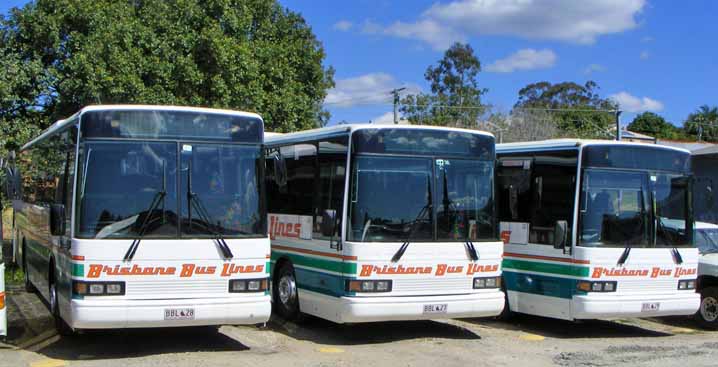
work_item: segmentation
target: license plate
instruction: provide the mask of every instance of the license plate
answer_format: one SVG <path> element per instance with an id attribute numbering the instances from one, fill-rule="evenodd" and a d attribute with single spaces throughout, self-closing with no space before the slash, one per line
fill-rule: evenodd
<path id="1" fill-rule="evenodd" d="M 649 312 L 658 311 L 660 307 L 660 303 L 656 302 L 654 303 L 643 303 L 642 306 L 642 312 Z"/>
<path id="2" fill-rule="evenodd" d="M 174 308 L 170 309 L 164 309 L 164 320 L 194 320 L 195 314 L 193 308 Z"/>
<path id="3" fill-rule="evenodd" d="M 437 314 L 446 313 L 447 311 L 447 304 L 428 304 L 423 306 L 423 313 L 426 314 Z"/>

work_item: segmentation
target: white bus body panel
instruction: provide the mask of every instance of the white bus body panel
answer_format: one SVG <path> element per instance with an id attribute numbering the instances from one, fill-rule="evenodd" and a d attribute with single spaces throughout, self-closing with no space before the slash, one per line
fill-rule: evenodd
<path id="1" fill-rule="evenodd" d="M 621 266 L 616 264 L 625 249 L 619 248 L 600 248 L 574 247 L 574 255 L 562 255 L 550 246 L 533 244 L 521 245 L 507 244 L 504 265 L 504 274 L 507 281 L 509 305 L 512 311 L 567 320 L 584 319 L 613 319 L 629 317 L 651 317 L 677 315 L 693 315 L 700 305 L 700 295 L 693 290 L 678 290 L 678 280 L 697 279 L 698 253 L 696 248 L 678 248 L 684 263 L 676 264 L 669 248 L 633 248 L 625 264 Z M 586 293 L 577 291 L 576 285 L 579 280 L 592 281 L 617 281 L 616 292 L 592 292 Z M 561 294 L 552 294 L 547 289 L 562 286 Z M 520 280 L 511 285 L 513 276 Z"/>
<path id="2" fill-rule="evenodd" d="M 282 238 L 273 240 L 273 263 L 282 258 L 291 261 L 297 275 L 300 308 L 302 312 L 339 323 L 458 318 L 496 316 L 502 312 L 505 302 L 504 293 L 498 289 L 474 290 L 473 277 L 499 277 L 501 273 L 501 261 L 503 246 L 500 242 L 473 242 L 480 257 L 478 261 L 471 261 L 463 242 L 428 243 L 412 242 L 398 263 L 391 263 L 391 259 L 402 243 L 357 243 L 345 242 L 342 253 L 330 249 L 328 241 L 312 241 L 317 245 L 326 242 L 326 247 L 320 252 L 317 247 Z M 345 281 L 351 279 L 365 280 L 372 279 L 392 281 L 392 291 L 384 293 L 346 293 L 344 287 Z M 424 313 L 424 305 L 446 305 L 446 311 L 441 313 Z M 405 270 L 421 268 L 426 271 L 422 274 L 407 272 L 398 275 L 396 268 Z M 334 262 L 346 272 L 331 271 L 327 262 Z M 321 288 L 334 283 L 335 289 Z"/>
<path id="3" fill-rule="evenodd" d="M 66 292 L 59 295 L 63 316 L 70 327 L 82 329 L 105 328 L 162 327 L 232 324 L 256 324 L 268 321 L 271 311 L 271 302 L 269 292 L 253 293 L 229 293 L 229 279 L 254 279 L 267 278 L 269 274 L 269 242 L 267 238 L 254 239 L 226 239 L 235 257 L 225 261 L 211 239 L 164 240 L 144 239 L 140 244 L 132 262 L 122 262 L 122 256 L 133 240 L 73 240 L 71 252 L 85 258 L 81 260 L 76 256 L 64 266 L 71 267 L 62 273 L 72 274 L 72 280 L 97 281 L 125 281 L 125 296 L 84 296 L 79 299 Z M 190 320 L 165 320 L 165 309 L 194 309 L 194 318 Z M 152 274 L 133 274 L 145 271 Z"/>

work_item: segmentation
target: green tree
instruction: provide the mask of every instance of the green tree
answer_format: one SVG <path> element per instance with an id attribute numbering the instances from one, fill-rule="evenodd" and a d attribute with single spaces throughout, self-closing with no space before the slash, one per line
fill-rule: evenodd
<path id="1" fill-rule="evenodd" d="M 282 132 L 313 127 L 326 121 L 328 116 L 322 105 L 327 90 L 333 86 L 333 68 L 323 66 L 325 54 L 321 44 L 301 16 L 283 7 L 275 0 L 149 0 L 145 1 L 79 0 L 36 0 L 0 19 L 0 109 L 1 146 L 14 148 L 57 119 L 68 116 L 85 105 L 103 103 L 133 103 L 201 106 L 254 111 L 263 115 L 267 129 Z"/>
<path id="2" fill-rule="evenodd" d="M 627 126 L 628 130 L 652 136 L 661 139 L 680 139 L 684 137 L 684 135 L 680 129 L 674 125 L 668 122 L 661 116 L 652 112 L 645 112 L 636 116 L 632 122 Z"/>
<path id="3" fill-rule="evenodd" d="M 595 82 L 589 81 L 582 85 L 572 82 L 565 82 L 553 84 L 549 82 L 544 81 L 530 84 L 520 90 L 518 96 L 518 100 L 514 107 L 513 114 L 521 114 L 524 118 L 528 118 L 535 113 L 545 120 L 547 114 L 559 130 L 564 134 L 582 137 L 603 138 L 612 137 L 611 129 L 615 124 L 615 114 L 611 111 L 617 109 L 617 104 L 607 99 L 601 98 L 597 91 L 599 87 Z"/>
<path id="4" fill-rule="evenodd" d="M 424 75 L 431 88 L 431 93 L 420 93 L 404 97 L 400 102 L 400 109 L 405 118 L 414 123 L 433 125 L 475 127 L 478 122 L 478 118 L 484 113 L 486 106 L 482 104 L 481 97 L 488 90 L 480 88 L 477 77 L 481 69 L 481 65 L 472 48 L 468 44 L 454 43 L 445 53 L 443 57 L 436 66 L 429 66 Z"/>
<path id="5" fill-rule="evenodd" d="M 697 110 L 689 115 L 684 122 L 684 129 L 686 133 L 692 135 L 701 140 L 710 141 L 714 142 L 718 141 L 718 107 L 714 106 L 703 105 Z"/>

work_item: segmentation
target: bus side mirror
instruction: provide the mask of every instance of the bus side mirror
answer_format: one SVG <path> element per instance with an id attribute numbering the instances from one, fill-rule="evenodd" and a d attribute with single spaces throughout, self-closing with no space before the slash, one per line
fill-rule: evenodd
<path id="1" fill-rule="evenodd" d="M 323 212 L 322 216 L 321 231 L 322 236 L 327 237 L 333 237 L 335 232 L 336 224 L 336 210 L 328 209 Z"/>
<path id="2" fill-rule="evenodd" d="M 65 227 L 65 206 L 61 204 L 50 204 L 50 231 L 52 235 L 56 236 L 60 236 L 65 235 L 66 228 Z"/>
<path id="3" fill-rule="evenodd" d="M 558 249 L 562 249 L 566 246 L 568 237 L 568 222 L 564 220 L 560 220 L 556 222 L 554 230 L 554 248 Z"/>

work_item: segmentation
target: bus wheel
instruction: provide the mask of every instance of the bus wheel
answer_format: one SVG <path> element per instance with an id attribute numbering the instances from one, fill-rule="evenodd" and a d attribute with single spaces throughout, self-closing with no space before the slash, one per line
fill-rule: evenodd
<path id="1" fill-rule="evenodd" d="M 286 263 L 281 266 L 275 279 L 273 290 L 275 308 L 278 314 L 285 319 L 296 321 L 300 318 L 300 313 L 297 288 L 295 274 L 293 267 L 290 263 Z"/>
<path id="2" fill-rule="evenodd" d="M 69 336 L 73 334 L 73 331 L 66 322 L 62 319 L 60 311 L 57 291 L 56 282 L 53 280 L 50 284 L 50 290 L 49 288 L 50 298 L 50 304 L 51 312 L 53 316 L 55 327 L 59 335 L 64 336 Z"/>
<path id="3" fill-rule="evenodd" d="M 718 329 L 718 287 L 709 287 L 701 290 L 701 304 L 696 316 L 698 323 L 703 327 L 709 329 Z"/>
<path id="4" fill-rule="evenodd" d="M 27 262 L 26 255 L 27 254 L 25 245 L 24 247 L 23 245 L 23 252 L 22 256 L 23 260 L 23 269 L 24 287 L 26 292 L 31 293 L 35 293 L 36 289 L 29 279 L 29 275 Z"/>
<path id="5" fill-rule="evenodd" d="M 505 296 L 505 303 L 504 307 L 502 311 L 497 317 L 498 320 L 503 321 L 509 321 L 515 317 L 515 314 L 510 308 L 508 293 L 506 289 L 503 289 Z"/>

